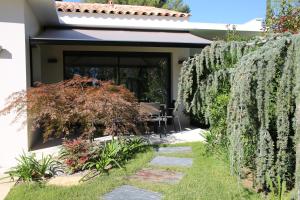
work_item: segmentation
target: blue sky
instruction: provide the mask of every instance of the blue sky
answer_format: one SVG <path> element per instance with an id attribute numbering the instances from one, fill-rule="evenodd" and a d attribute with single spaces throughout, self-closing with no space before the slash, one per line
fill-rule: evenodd
<path id="1" fill-rule="evenodd" d="M 236 24 L 240 23 L 244 23 L 254 18 L 264 18 L 265 16 L 266 0 L 183 0 L 189 4 L 192 11 L 191 21 L 198 22 L 219 23 Z M 69 1 L 80 1 L 78 0 L 66 0 Z"/>

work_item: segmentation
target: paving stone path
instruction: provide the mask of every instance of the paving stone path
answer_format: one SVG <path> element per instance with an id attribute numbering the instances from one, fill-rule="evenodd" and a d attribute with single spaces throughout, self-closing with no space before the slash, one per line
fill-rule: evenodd
<path id="1" fill-rule="evenodd" d="M 103 199 L 106 200 L 160 200 L 162 199 L 162 195 L 160 193 L 154 192 L 149 191 L 141 189 L 132 186 L 126 185 L 124 185 L 120 187 L 105 195 L 104 195 Z"/>
<path id="2" fill-rule="evenodd" d="M 142 189 L 128 185 L 124 185 L 117 188 L 103 196 L 103 200 L 125 200 L 123 199 L 130 200 L 162 200 L 162 194 Z M 128 177 L 132 180 L 155 182 L 174 184 L 178 183 L 183 178 L 184 174 L 182 173 L 168 170 L 147 168 L 139 171 L 135 175 Z M 182 158 L 162 156 L 157 155 L 150 163 L 153 166 L 181 167 L 191 167 L 193 162 L 192 158 Z M 162 153 L 166 154 L 171 153 L 188 153 L 192 152 L 191 147 L 162 147 L 157 150 L 158 153 Z"/>
<path id="3" fill-rule="evenodd" d="M 171 157 L 161 156 L 157 156 L 149 163 L 152 165 L 162 166 L 171 167 L 191 167 L 193 162 L 194 161 L 190 158 L 183 158 Z"/>
<path id="4" fill-rule="evenodd" d="M 158 149 L 157 152 L 160 153 L 190 153 L 192 152 L 192 148 L 190 147 L 162 147 Z"/>
<path id="5" fill-rule="evenodd" d="M 149 168 L 147 169 L 143 169 L 139 171 L 135 174 L 129 177 L 130 180 L 134 180 L 141 181 L 162 183 L 173 184 L 179 183 L 182 178 L 183 178 L 184 174 L 180 172 L 170 171 L 172 170 L 153 169 Z"/>

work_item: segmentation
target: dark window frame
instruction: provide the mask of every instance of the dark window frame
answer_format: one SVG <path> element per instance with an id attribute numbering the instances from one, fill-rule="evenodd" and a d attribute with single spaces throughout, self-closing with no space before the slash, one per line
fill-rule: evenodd
<path id="1" fill-rule="evenodd" d="M 168 65 L 168 75 L 167 79 L 168 84 L 167 88 L 168 94 L 168 100 L 167 105 L 171 105 L 173 100 L 172 99 L 172 62 L 171 64 L 172 53 L 164 52 L 126 52 L 106 51 L 63 51 L 63 77 L 65 81 L 66 79 L 66 65 L 65 61 L 67 56 L 74 56 L 78 55 L 85 56 L 92 56 L 90 57 L 97 56 L 108 56 L 117 57 L 118 62 L 116 67 L 117 81 L 119 81 L 119 77 L 120 63 L 120 57 L 136 57 L 140 56 L 145 57 L 163 57 L 167 59 Z"/>

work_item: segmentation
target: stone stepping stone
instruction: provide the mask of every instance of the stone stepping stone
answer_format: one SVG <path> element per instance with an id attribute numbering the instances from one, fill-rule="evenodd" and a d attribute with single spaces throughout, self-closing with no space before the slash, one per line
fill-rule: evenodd
<path id="1" fill-rule="evenodd" d="M 152 165 L 164 166 L 169 167 L 191 167 L 193 162 L 192 158 L 182 158 L 172 157 L 158 156 L 154 158 L 150 163 Z"/>
<path id="2" fill-rule="evenodd" d="M 162 195 L 160 193 L 148 191 L 143 189 L 138 188 L 128 185 L 124 185 L 122 186 L 103 196 L 103 199 L 106 200 L 160 200 L 162 199 Z"/>
<path id="3" fill-rule="evenodd" d="M 161 147 L 156 151 L 159 153 L 190 153 L 192 152 L 192 148 L 190 147 Z"/>
<path id="4" fill-rule="evenodd" d="M 139 171 L 134 175 L 129 177 L 129 179 L 133 180 L 144 181 L 160 183 L 175 184 L 180 182 L 184 175 L 183 173 L 168 170 L 156 169 L 143 169 Z"/>

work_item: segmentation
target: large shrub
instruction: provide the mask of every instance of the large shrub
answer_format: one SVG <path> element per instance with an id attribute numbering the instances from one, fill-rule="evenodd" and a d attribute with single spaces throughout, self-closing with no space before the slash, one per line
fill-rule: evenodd
<path id="1" fill-rule="evenodd" d="M 45 141 L 50 137 L 64 137 L 76 134 L 87 136 L 91 139 L 97 130 L 102 129 L 105 134 L 114 135 L 123 134 L 136 132 L 135 122 L 139 117 L 139 106 L 134 94 L 123 86 L 118 86 L 110 82 L 105 82 L 75 75 L 73 79 L 51 84 L 39 84 L 35 87 L 31 88 L 26 91 L 16 92 L 9 97 L 7 106 L 0 112 L 0 114 L 5 114 L 16 111 L 16 120 L 21 119 L 24 114 L 28 116 L 28 120 L 33 130 L 39 129 L 43 134 Z"/>
<path id="2" fill-rule="evenodd" d="M 299 80 L 300 40 L 298 35 L 284 34 L 286 35 L 276 35 L 266 38 L 259 38 L 252 41 L 244 42 L 215 43 L 210 47 L 206 47 L 201 54 L 187 61 L 182 69 L 180 79 L 178 101 L 183 103 L 187 111 L 196 115 L 204 115 L 210 125 L 210 129 L 213 134 L 214 141 L 228 141 L 231 166 L 232 171 L 242 176 L 245 168 L 250 169 L 255 175 L 255 184 L 260 188 L 267 191 L 269 186 L 268 180 L 272 181 L 275 186 L 279 188 L 278 179 L 290 189 L 293 187 L 295 179 L 295 142 L 299 143 L 299 123 L 294 111 L 297 105 L 295 98 L 299 98 Z M 226 108 L 228 112 L 222 112 Z"/>
<path id="3" fill-rule="evenodd" d="M 259 39 L 250 42 L 242 41 L 237 42 L 235 41 L 229 42 L 219 41 L 203 49 L 199 55 L 195 55 L 195 57 L 184 62 L 179 81 L 179 86 L 177 104 L 183 104 L 185 108 L 186 112 L 190 113 L 195 118 L 200 119 L 204 119 L 202 123 L 210 124 L 211 126 L 210 130 L 213 138 L 216 138 L 217 143 L 226 146 L 227 144 L 227 130 L 226 125 L 227 111 L 227 105 L 230 93 L 230 78 L 236 63 L 244 55 L 256 49 L 263 41 Z"/>

